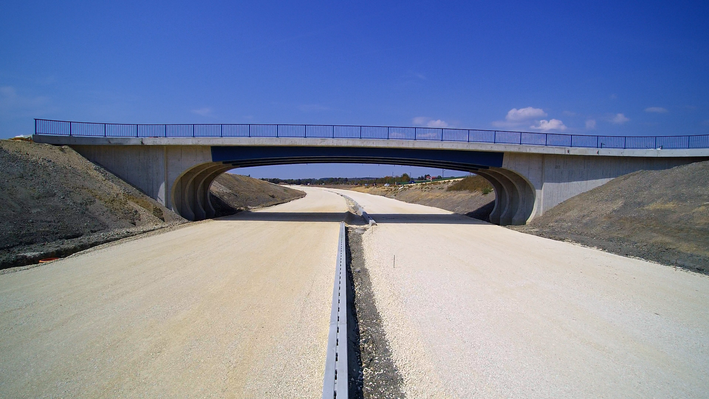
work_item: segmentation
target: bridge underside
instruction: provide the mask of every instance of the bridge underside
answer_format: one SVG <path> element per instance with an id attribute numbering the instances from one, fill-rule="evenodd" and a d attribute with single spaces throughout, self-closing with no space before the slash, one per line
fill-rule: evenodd
<path id="1" fill-rule="evenodd" d="M 196 220 L 214 217 L 216 212 L 209 195 L 209 187 L 217 176 L 231 169 L 243 167 L 315 163 L 332 163 L 385 164 L 442 168 L 477 173 L 490 181 L 496 191 L 496 202 L 490 218 L 493 223 L 502 224 L 524 224 L 530 217 L 533 211 L 535 191 L 523 177 L 514 172 L 502 168 L 504 154 L 493 152 L 366 148 L 278 147 L 224 147 L 211 147 L 212 162 L 195 165 L 183 173 L 174 185 L 172 195 L 174 209 L 187 219 Z"/>

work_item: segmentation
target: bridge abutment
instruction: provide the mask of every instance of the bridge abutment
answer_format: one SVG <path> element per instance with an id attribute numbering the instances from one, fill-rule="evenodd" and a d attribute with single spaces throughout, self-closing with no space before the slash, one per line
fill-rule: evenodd
<path id="1" fill-rule="evenodd" d="M 213 217 L 217 214 L 209 195 L 209 187 L 217 176 L 231 169 L 248 166 L 306 163 L 369 163 L 437 167 L 477 173 L 491 182 L 496 194 L 496 201 L 489 220 L 496 224 L 524 224 L 543 214 L 565 200 L 597 187 L 619 176 L 641 170 L 658 170 L 709 159 L 709 149 L 673 150 L 650 149 L 642 150 L 549 147 L 524 145 L 461 142 L 347 139 L 257 138 L 174 138 L 162 137 L 134 138 L 78 137 L 35 135 L 35 141 L 60 145 L 69 145 L 85 157 L 108 170 L 187 219 L 197 220 Z"/>

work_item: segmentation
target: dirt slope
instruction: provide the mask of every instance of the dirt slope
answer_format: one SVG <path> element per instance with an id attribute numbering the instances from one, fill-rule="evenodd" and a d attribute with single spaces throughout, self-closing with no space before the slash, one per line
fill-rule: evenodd
<path id="1" fill-rule="evenodd" d="M 364 187 L 360 186 L 349 188 L 352 190 L 370 194 L 379 195 L 407 202 L 431 206 L 481 219 L 486 221 L 494 205 L 495 194 L 491 187 L 481 176 L 471 176 L 461 180 L 447 181 L 388 187 L 379 186 L 375 187 Z"/>
<path id="2" fill-rule="evenodd" d="M 235 213 L 237 211 L 257 207 L 271 206 L 304 197 L 305 193 L 300 191 L 245 176 L 228 173 L 226 173 L 217 177 L 210 188 L 210 192 L 213 202 L 217 207 L 218 214 L 221 216 Z"/>
<path id="3" fill-rule="evenodd" d="M 22 141 L 1 140 L 0 145 L 0 167 L 2 171 L 0 184 L 0 267 L 32 263 L 43 257 L 59 256 L 121 237 L 170 225 L 185 222 L 182 218 L 102 168 L 90 162 L 68 147 L 59 147 Z"/>
<path id="4" fill-rule="evenodd" d="M 662 171 L 641 171 L 619 177 L 600 187 L 572 198 L 553 208 L 543 216 L 534 220 L 527 226 L 514 227 L 518 230 L 559 240 L 571 240 L 585 245 L 594 246 L 623 256 L 634 256 L 670 265 L 674 265 L 705 272 L 709 269 L 709 161 L 677 167 Z"/>
<path id="5" fill-rule="evenodd" d="M 185 222 L 181 217 L 101 167 L 92 163 L 68 147 L 60 147 L 23 141 L 1 140 L 0 145 L 0 233 L 0 269 L 35 263 L 42 258 L 61 257 L 102 243 Z M 267 206 L 301 197 L 305 193 L 242 176 L 224 175 L 218 178 L 211 191 L 221 200 L 222 210 L 225 214 L 250 207 Z"/>

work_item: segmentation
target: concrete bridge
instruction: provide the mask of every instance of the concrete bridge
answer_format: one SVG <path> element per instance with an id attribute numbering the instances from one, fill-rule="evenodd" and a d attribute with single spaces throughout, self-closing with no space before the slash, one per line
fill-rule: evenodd
<path id="1" fill-rule="evenodd" d="M 187 219 L 198 220 L 212 217 L 216 214 L 209 197 L 209 187 L 217 176 L 229 170 L 240 167 L 308 163 L 368 163 L 436 167 L 476 173 L 490 181 L 495 190 L 497 201 L 489 219 L 494 223 L 504 225 L 526 223 L 567 199 L 601 185 L 616 177 L 640 170 L 657 170 L 709 159 L 709 135 L 693 136 L 652 136 L 640 137 L 596 136 L 461 129 L 365 126 L 265 125 L 136 125 L 57 121 L 36 119 L 34 138 L 36 142 L 70 146 L 90 160 L 102 166 Z"/>

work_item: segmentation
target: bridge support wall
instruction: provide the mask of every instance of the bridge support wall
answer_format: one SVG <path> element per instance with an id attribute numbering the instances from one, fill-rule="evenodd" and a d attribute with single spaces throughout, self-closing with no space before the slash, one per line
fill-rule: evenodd
<path id="1" fill-rule="evenodd" d="M 490 222 L 503 225 L 527 223 L 565 200 L 597 187 L 619 176 L 641 170 L 659 170 L 708 159 L 708 156 L 659 156 L 651 152 L 646 156 L 601 155 L 594 152 L 561 154 L 557 153 L 517 152 L 504 151 L 501 165 L 480 167 L 480 150 L 470 152 L 470 165 L 462 164 L 460 150 L 448 160 L 441 159 L 441 148 L 433 147 L 438 153 L 437 158 L 408 159 L 381 159 L 381 148 L 367 153 L 366 146 L 360 148 L 348 158 L 337 158 L 337 162 L 380 163 L 391 163 L 450 168 L 450 160 L 454 159 L 459 170 L 477 173 L 491 182 L 496 194 L 496 204 L 490 216 Z M 218 175 L 242 165 L 222 160 L 214 161 L 211 145 L 141 145 L 104 142 L 90 145 L 85 141 L 64 143 L 55 138 L 45 139 L 52 144 L 68 144 L 88 159 L 102 166 L 187 219 L 196 220 L 213 217 L 216 213 L 209 197 L 209 186 Z M 336 162 L 321 159 L 323 155 L 333 151 L 324 147 L 319 155 L 300 156 L 288 159 L 276 157 L 264 158 L 270 150 L 260 146 L 261 155 L 252 153 L 251 149 L 241 152 L 253 157 L 248 160 L 262 165 L 309 162 Z M 278 151 L 285 152 L 282 145 Z M 370 154 L 378 154 L 376 159 Z"/>
<path id="2" fill-rule="evenodd" d="M 197 220 L 214 216 L 214 208 L 209 202 L 207 181 L 211 184 L 215 177 L 232 168 L 220 163 L 212 163 L 211 146 L 147 146 L 119 145 L 115 146 L 103 145 L 71 145 L 75 150 L 91 161 L 100 165 L 146 194 L 189 220 Z"/>
<path id="3" fill-rule="evenodd" d="M 528 189 L 534 192 L 523 195 L 518 193 L 522 199 L 533 198 L 533 204 L 526 220 L 520 221 L 521 214 L 517 214 L 517 219 L 510 224 L 523 224 L 541 215 L 558 204 L 579 194 L 600 186 L 617 177 L 630 173 L 642 170 L 660 170 L 707 159 L 705 158 L 653 157 L 628 157 L 543 154 L 505 153 L 504 161 L 502 169 L 515 174 L 526 182 Z M 518 180 L 515 185 L 518 190 L 525 185 Z M 522 208 L 527 209 L 530 204 L 524 204 Z M 502 225 L 508 220 L 501 220 Z"/>

